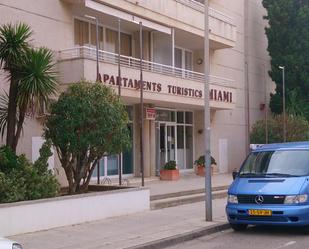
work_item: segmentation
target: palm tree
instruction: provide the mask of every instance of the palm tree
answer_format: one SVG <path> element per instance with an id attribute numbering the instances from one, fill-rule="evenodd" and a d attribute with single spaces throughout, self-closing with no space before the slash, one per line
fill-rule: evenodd
<path id="1" fill-rule="evenodd" d="M 6 109 L 4 104 L 5 100 L 5 97 L 2 98 L 0 110 L 0 130 L 7 126 L 7 145 L 11 147 L 15 152 L 26 116 L 30 106 L 33 112 L 42 106 L 48 104 L 50 95 L 56 94 L 57 89 L 56 74 L 54 69 L 53 56 L 52 52 L 46 48 L 40 48 L 36 49 L 32 48 L 27 44 L 24 48 L 18 51 L 21 55 L 9 63 L 10 68 L 9 73 L 11 81 L 9 95 L 8 108 Z M 19 26 L 23 26 L 23 30 L 30 34 L 31 34 L 30 28 L 24 24 L 19 24 L 15 26 L 9 25 L 4 25 L 14 30 L 20 30 Z M 0 36 L 6 37 L 6 41 L 9 41 L 13 39 L 7 39 L 7 35 L 3 35 L 2 29 L 0 29 Z M 2 59 L 5 70 L 7 63 L 6 59 Z M 14 107 L 10 108 L 11 101 L 14 101 Z M 8 58 L 3 56 L 0 49 L 0 58 Z M 7 52 L 3 48 L 4 56 Z M 0 48 L 2 43 L 0 38 Z M 10 91 L 12 87 L 15 91 Z M 13 32 L 6 32 L 5 34 L 9 33 Z M 7 115 L 5 112 L 7 109 Z"/>
<path id="2" fill-rule="evenodd" d="M 10 24 L 6 24 L 0 27 L 0 66 L 8 73 L 10 82 L 9 98 L 8 102 L 7 115 L 7 125 L 6 144 L 10 147 L 15 151 L 13 147 L 15 132 L 16 124 L 17 104 L 18 88 L 18 79 L 16 76 L 16 70 L 15 65 L 18 65 L 21 58 L 29 48 L 29 44 L 28 41 L 32 33 L 29 26 L 25 24 L 20 23 L 15 25 Z"/>

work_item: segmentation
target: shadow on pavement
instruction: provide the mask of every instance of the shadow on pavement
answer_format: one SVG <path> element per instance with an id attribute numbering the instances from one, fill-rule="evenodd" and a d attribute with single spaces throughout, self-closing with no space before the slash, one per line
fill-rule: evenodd
<path id="1" fill-rule="evenodd" d="M 234 232 L 238 234 L 263 235 L 270 235 L 284 236 L 291 235 L 300 236 L 309 235 L 309 226 L 305 227 L 301 227 L 283 226 L 268 226 L 263 225 L 259 226 L 249 226 L 246 230 L 242 231 Z"/>

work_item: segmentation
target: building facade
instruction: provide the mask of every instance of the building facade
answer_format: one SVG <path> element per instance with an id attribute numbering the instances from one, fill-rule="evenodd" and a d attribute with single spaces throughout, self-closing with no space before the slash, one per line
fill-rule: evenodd
<path id="1" fill-rule="evenodd" d="M 145 177 L 155 176 L 163 164 L 170 160 L 176 160 L 179 168 L 184 171 L 193 169 L 193 163 L 204 151 L 204 30 L 204 1 L 184 0 L 30 0 L 20 1 L 0 0 L 0 24 L 22 22 L 29 24 L 34 31 L 33 42 L 34 46 L 44 46 L 54 50 L 61 89 L 82 79 L 95 80 L 97 76 L 96 65 L 96 47 L 98 39 L 99 72 L 102 83 L 114 88 L 117 94 L 120 85 L 122 99 L 127 107 L 130 119 L 129 127 L 132 139 L 132 149 L 120 156 L 114 155 L 102 158 L 100 165 L 100 175 L 110 177 L 118 175 L 118 160 L 121 160 L 122 172 L 125 176 L 140 176 L 140 66 L 143 70 L 144 110 L 145 118 L 143 135 L 144 139 Z M 267 74 L 270 67 L 264 28 L 267 24 L 262 18 L 266 13 L 260 0 L 209 0 L 210 79 L 209 88 L 211 129 L 211 154 L 217 160 L 217 172 L 225 173 L 239 167 L 248 150 L 249 132 L 251 126 L 256 120 L 264 118 L 267 105 L 271 82 Z M 29 159 L 36 160 L 42 141 L 42 123 L 45 118 L 38 114 L 35 119 L 27 120 L 24 133 L 19 143 L 18 152 L 26 154 Z M 50 159 L 50 166 L 58 169 L 60 181 L 65 184 L 61 167 L 56 155 Z M 9 88 L 2 70 L 0 75 L 1 89 Z M 140 64 L 140 44 L 141 39 L 143 60 Z M 120 75 L 118 69 L 118 54 L 120 50 Z M 120 49 L 117 43 L 120 29 Z M 142 39 L 139 37 L 142 26 Z"/>

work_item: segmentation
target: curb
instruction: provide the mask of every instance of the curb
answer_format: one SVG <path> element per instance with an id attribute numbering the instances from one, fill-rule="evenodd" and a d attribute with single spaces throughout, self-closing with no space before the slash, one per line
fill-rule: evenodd
<path id="1" fill-rule="evenodd" d="M 196 194 L 201 194 L 205 193 L 205 188 L 199 188 L 201 189 L 187 190 L 182 191 L 163 194 L 151 195 L 150 198 L 151 201 L 166 199 L 170 198 L 183 196 L 183 197 Z M 212 192 L 220 191 L 223 190 L 227 190 L 229 187 L 229 185 L 224 185 L 222 186 L 212 187 Z"/>
<path id="2" fill-rule="evenodd" d="M 204 193 L 202 194 L 198 194 L 191 196 L 181 196 L 173 198 L 151 201 L 150 204 L 151 210 L 156 210 L 161 209 L 178 206 L 188 204 L 205 201 L 205 197 Z M 225 198 L 226 197 L 227 197 L 228 190 L 220 190 L 222 191 L 213 192 L 212 195 L 212 200 Z"/>
<path id="3" fill-rule="evenodd" d="M 209 226 L 195 230 L 181 234 L 153 241 L 143 244 L 131 247 L 125 248 L 126 249 L 153 249 L 164 248 L 188 241 L 201 237 L 229 229 L 231 228 L 229 223 L 220 223 L 218 224 Z"/>

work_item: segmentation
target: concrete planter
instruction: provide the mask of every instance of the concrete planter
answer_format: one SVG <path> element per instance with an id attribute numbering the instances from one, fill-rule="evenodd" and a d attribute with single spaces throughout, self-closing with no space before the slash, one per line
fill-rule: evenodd
<path id="1" fill-rule="evenodd" d="M 178 180 L 180 178 L 179 169 L 171 170 L 167 170 L 161 169 L 160 172 L 160 180 Z"/>
<path id="2" fill-rule="evenodd" d="M 59 227 L 89 222 L 115 216 L 127 215 L 133 213 L 144 211 L 150 209 L 150 191 L 146 188 L 129 188 L 125 189 L 97 192 L 70 196 L 66 196 L 32 201 L 27 201 L 8 204 L 0 204 L 0 236 L 9 236 L 54 228 Z"/>

